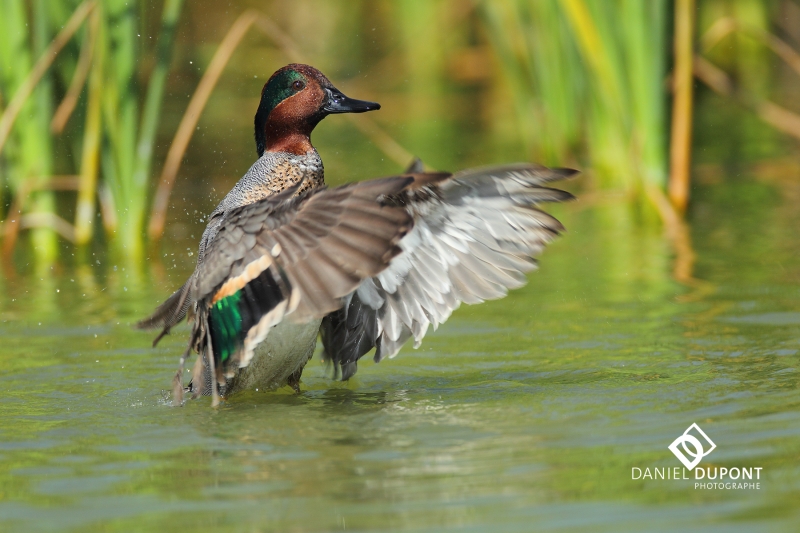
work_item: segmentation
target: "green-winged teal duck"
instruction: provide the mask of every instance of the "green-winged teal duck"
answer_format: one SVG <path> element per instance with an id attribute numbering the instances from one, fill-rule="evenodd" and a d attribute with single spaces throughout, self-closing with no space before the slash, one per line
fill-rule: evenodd
<path id="1" fill-rule="evenodd" d="M 357 113 L 380 109 L 379 104 L 352 99 L 339 92 L 321 72 L 307 65 L 291 64 L 275 72 L 264 86 L 255 119 L 255 137 L 259 158 L 211 214 L 200 242 L 196 269 L 187 282 L 138 327 L 163 329 L 156 342 L 187 315 L 194 319 L 189 344 L 173 382 L 173 401 L 180 405 L 183 395 L 182 375 L 185 358 L 194 350 L 199 353 L 187 391 L 194 395 L 213 395 L 213 402 L 244 388 L 274 389 L 289 384 L 298 391 L 301 372 L 311 357 L 320 334 L 325 354 L 343 380 L 355 375 L 358 359 L 375 347 L 375 362 L 394 356 L 409 338 L 418 347 L 429 327 L 441 325 L 462 302 L 472 304 L 505 296 L 508 290 L 525 284 L 525 273 L 535 268 L 534 257 L 564 228 L 556 219 L 536 208 L 539 203 L 571 200 L 571 194 L 544 185 L 573 175 L 576 171 L 523 164 L 466 170 L 453 174 L 424 172 L 418 165 L 402 175 L 360 182 L 329 189 L 325 187 L 322 160 L 309 139 L 313 128 L 330 113 Z"/>

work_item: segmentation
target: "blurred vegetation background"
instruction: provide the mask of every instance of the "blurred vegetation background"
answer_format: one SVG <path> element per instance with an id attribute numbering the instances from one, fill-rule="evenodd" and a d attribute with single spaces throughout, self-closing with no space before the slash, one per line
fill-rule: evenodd
<path id="1" fill-rule="evenodd" d="M 795 152 L 800 133 L 800 115 L 794 94 L 800 86 L 800 5 L 794 0 L 378 0 L 239 1 L 222 4 L 208 0 L 149 2 L 114 0 L 1 0 L 0 7 L 0 235 L 5 263 L 48 265 L 61 261 L 88 261 L 95 253 L 110 253 L 134 263 L 148 257 L 161 238 L 186 238 L 256 158 L 251 126 L 261 88 L 272 71 L 291 61 L 305 61 L 323 70 L 346 94 L 383 103 L 380 113 L 324 121 L 315 134 L 330 184 L 398 172 L 415 154 L 433 168 L 454 170 L 474 165 L 524 160 L 583 169 L 586 174 L 575 186 L 585 202 L 618 201 L 614 224 L 628 227 L 664 224 L 678 254 L 691 262 L 684 217 L 692 179 L 725 179 L 725 165 L 759 162 L 785 163 Z"/>

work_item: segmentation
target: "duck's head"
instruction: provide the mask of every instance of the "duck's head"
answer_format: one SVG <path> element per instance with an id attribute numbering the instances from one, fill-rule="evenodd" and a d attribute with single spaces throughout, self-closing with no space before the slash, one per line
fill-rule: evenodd
<path id="1" fill-rule="evenodd" d="M 280 151 L 303 154 L 311 150 L 310 135 L 315 126 L 327 115 L 342 113 L 359 113 L 381 109 L 378 103 L 353 99 L 346 96 L 332 85 L 330 81 L 318 70 L 310 66 L 301 64 L 290 64 L 276 71 L 269 79 L 262 90 L 260 103 L 255 118 L 255 139 L 259 157 L 266 151 Z"/>

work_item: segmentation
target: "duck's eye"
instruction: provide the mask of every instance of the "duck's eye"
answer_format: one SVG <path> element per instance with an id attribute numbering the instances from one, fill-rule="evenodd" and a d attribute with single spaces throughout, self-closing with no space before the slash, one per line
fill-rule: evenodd
<path id="1" fill-rule="evenodd" d="M 300 80 L 297 80 L 292 83 L 292 88 L 294 91 L 298 91 L 302 90 L 305 86 L 304 82 Z"/>

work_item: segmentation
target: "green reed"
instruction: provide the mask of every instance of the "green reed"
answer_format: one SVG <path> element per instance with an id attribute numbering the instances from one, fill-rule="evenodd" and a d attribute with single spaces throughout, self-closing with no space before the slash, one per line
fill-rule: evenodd
<path id="1" fill-rule="evenodd" d="M 126 0 L 105 0 L 99 41 L 106 51 L 103 67 L 106 83 L 102 92 L 102 99 L 105 145 L 101 153 L 101 168 L 113 202 L 117 220 L 107 221 L 106 226 L 113 234 L 116 247 L 132 257 L 139 257 L 142 252 L 147 205 L 147 198 L 155 135 L 161 106 L 166 75 L 169 65 L 176 24 L 183 0 L 168 0 L 164 7 L 161 30 L 156 47 L 157 61 L 146 88 L 143 110 L 140 116 L 141 90 L 137 83 L 138 68 L 140 57 L 144 51 L 140 46 L 139 13 Z"/>
<path id="2" fill-rule="evenodd" d="M 154 145 L 177 22 L 184 0 L 166 0 L 155 46 L 146 38 L 142 23 L 146 6 L 124 0 L 105 0 L 97 2 L 78 36 L 85 47 L 90 45 L 91 66 L 86 78 L 88 87 L 82 94 L 68 130 L 69 135 L 54 139 L 49 129 L 55 105 L 63 96 L 55 87 L 53 80 L 59 79 L 62 87 L 68 86 L 77 70 L 74 59 L 67 54 L 53 65 L 29 97 L 12 130 L 12 134 L 1 155 L 3 180 L 25 220 L 51 222 L 57 213 L 53 195 L 46 183 L 53 174 L 54 143 L 72 144 L 68 148 L 77 154 L 75 168 L 65 168 L 63 173 L 78 176 L 74 227 L 67 232 L 78 245 L 88 244 L 95 233 L 93 224 L 99 191 L 103 207 L 103 221 L 113 247 L 121 254 L 135 258 L 142 256 Z M 0 43 L 2 103 L 8 102 L 64 22 L 76 9 L 78 2 L 65 0 L 58 2 L 7 0 L 0 7 L 3 29 Z M 47 228 L 33 231 L 34 248 L 52 259 L 56 252 L 55 233 Z M 156 60 L 151 72 L 142 72 L 145 57 L 154 55 Z M 32 217 L 37 214 L 53 215 L 48 218 Z M 28 223 L 19 225 L 22 230 L 32 225 Z M 81 139 L 77 146 L 72 139 Z"/>
<path id="3" fill-rule="evenodd" d="M 7 144 L 0 167 L 0 191 L 5 188 L 11 194 L 25 185 L 30 194 L 16 204 L 22 212 L 37 214 L 54 212 L 55 202 L 53 192 L 45 190 L 53 171 L 52 138 L 49 128 L 53 105 L 50 95 L 52 91 L 52 76 L 46 75 L 35 89 L 20 113 L 25 119 L 18 124 Z M 23 0 L 5 0 L 0 11 L 0 101 L 6 104 L 31 70 L 33 63 L 49 44 L 52 22 L 45 0 L 37 0 L 31 4 L 33 17 L 28 16 L 28 3 Z M 34 256 L 43 262 L 51 262 L 57 254 L 57 242 L 55 233 L 45 228 L 36 226 L 30 218 L 32 228 L 31 241 Z M 11 201 L 5 194 L 0 193 L 5 205 L 9 205 Z M 19 214 L 11 214 L 16 219 Z"/>
<path id="4" fill-rule="evenodd" d="M 479 4 L 488 35 L 504 73 L 512 85 L 520 130 L 533 158 L 550 163 L 562 163 L 573 159 L 594 170 L 595 177 L 602 187 L 638 192 L 646 183 L 664 187 L 666 180 L 666 151 L 668 130 L 666 126 L 667 93 L 665 88 L 668 14 L 666 0 L 643 2 L 636 0 L 510 0 L 505 2 L 486 1 Z"/>

